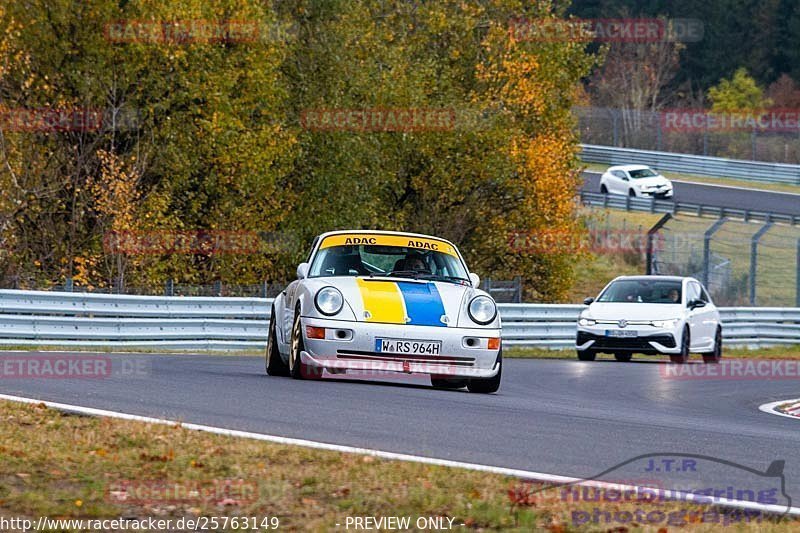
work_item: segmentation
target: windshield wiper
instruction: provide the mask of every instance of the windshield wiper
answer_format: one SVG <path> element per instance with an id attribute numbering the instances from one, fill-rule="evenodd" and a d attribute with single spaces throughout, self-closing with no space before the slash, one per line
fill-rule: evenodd
<path id="1" fill-rule="evenodd" d="M 442 281 L 448 281 L 453 282 L 459 284 L 463 284 L 459 282 L 465 282 L 471 285 L 471 280 L 462 277 L 454 276 L 441 275 L 429 274 L 421 274 L 418 278 L 425 279 L 435 280 Z"/>
<path id="2" fill-rule="evenodd" d="M 383 272 L 382 273 L 376 272 L 372 272 L 368 275 L 371 277 L 377 276 L 388 277 L 392 276 L 403 277 L 411 277 L 417 279 L 420 274 L 419 272 L 412 270 L 395 270 L 397 271 Z"/>

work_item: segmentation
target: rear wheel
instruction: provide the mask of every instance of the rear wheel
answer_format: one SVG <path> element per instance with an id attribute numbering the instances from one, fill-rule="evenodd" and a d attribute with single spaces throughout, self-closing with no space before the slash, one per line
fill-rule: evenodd
<path id="1" fill-rule="evenodd" d="M 298 308 L 292 330 L 291 341 L 291 350 L 289 360 L 289 371 L 292 378 L 299 379 L 318 379 L 321 377 L 322 369 L 304 364 L 301 357 L 301 352 L 304 351 L 304 344 L 301 326 L 300 312 Z"/>
<path id="2" fill-rule="evenodd" d="M 600 191 L 601 194 L 608 194 L 608 189 L 606 185 L 605 184 L 601 184 Z"/>
<path id="3" fill-rule="evenodd" d="M 289 376 L 289 369 L 287 365 L 281 357 L 278 349 L 276 332 L 275 311 L 273 306 L 270 319 L 268 338 L 265 356 L 265 365 L 266 373 L 271 376 Z"/>
<path id="4" fill-rule="evenodd" d="M 589 350 L 577 350 L 577 356 L 579 360 L 584 361 L 594 361 L 596 357 L 596 353 L 593 352 Z"/>
<path id="5" fill-rule="evenodd" d="M 614 354 L 615 359 L 620 362 L 628 362 L 632 360 L 633 354 L 632 353 L 618 352 Z"/>
<path id="6" fill-rule="evenodd" d="M 682 336 L 681 345 L 681 352 L 678 354 L 674 354 L 670 355 L 670 359 L 673 364 L 683 364 L 687 363 L 689 359 L 690 349 L 690 336 L 688 328 L 684 328 Z"/>
<path id="7" fill-rule="evenodd" d="M 717 328 L 716 335 L 715 333 L 714 350 L 711 352 L 702 354 L 704 363 L 708 364 L 712 364 L 719 363 L 721 359 L 722 355 L 722 337 L 721 328 Z"/>
<path id="8" fill-rule="evenodd" d="M 487 394 L 496 392 L 499 388 L 501 380 L 502 368 L 502 350 L 498 354 L 497 362 L 499 363 L 498 373 L 494 377 L 482 379 L 477 378 L 475 379 L 470 379 L 466 385 L 470 393 L 480 393 Z"/>
<path id="9" fill-rule="evenodd" d="M 468 380 L 464 379 L 450 379 L 437 377 L 432 375 L 431 378 L 431 383 L 434 388 L 447 389 L 459 389 L 464 387 L 468 385 Z"/>
<path id="10" fill-rule="evenodd" d="M 631 189 L 630 187 L 628 195 L 635 198 L 637 196 L 635 191 L 632 187 Z"/>

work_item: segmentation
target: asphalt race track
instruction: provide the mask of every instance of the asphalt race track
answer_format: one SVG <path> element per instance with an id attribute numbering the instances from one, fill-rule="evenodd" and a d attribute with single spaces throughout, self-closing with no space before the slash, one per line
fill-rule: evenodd
<path id="1" fill-rule="evenodd" d="M 744 189 L 748 185 L 744 181 L 742 188 L 720 186 L 673 180 L 674 194 L 674 201 L 720 207 L 767 212 L 779 214 L 800 215 L 800 194 L 785 193 Z M 583 191 L 600 193 L 600 173 L 587 171 L 583 173 L 584 179 Z"/>
<path id="2" fill-rule="evenodd" d="M 647 453 L 684 453 L 708 455 L 763 471 L 774 460 L 785 459 L 786 492 L 800 503 L 800 421 L 759 412 L 759 404 L 798 396 L 797 380 L 679 380 L 663 376 L 668 364 L 653 359 L 623 363 L 611 361 L 583 362 L 567 360 L 506 360 L 502 385 L 498 395 L 483 395 L 431 389 L 422 377 L 399 377 L 390 382 L 331 379 L 315 382 L 265 376 L 263 358 L 196 355 L 148 355 L 110 354 L 115 367 L 138 360 L 136 374 L 118 373 L 95 379 L 1 379 L 0 392 L 11 395 L 240 430 L 575 477 L 590 478 L 629 459 Z M 678 483 L 689 478 L 712 484 L 716 473 L 710 470 L 693 473 L 661 472 L 658 477 L 665 483 Z M 604 480 L 637 479 L 634 472 L 607 474 Z M 19 357 L 21 353 L 3 352 L 0 358 Z"/>

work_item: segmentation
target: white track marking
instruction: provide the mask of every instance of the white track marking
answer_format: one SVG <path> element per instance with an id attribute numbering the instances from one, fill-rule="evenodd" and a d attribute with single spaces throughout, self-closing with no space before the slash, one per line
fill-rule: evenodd
<path id="1" fill-rule="evenodd" d="M 800 420 L 800 416 L 786 414 L 775 409 L 779 405 L 794 402 L 800 402 L 800 398 L 796 399 L 782 400 L 763 404 L 759 406 L 759 410 L 770 414 L 791 418 L 796 420 Z"/>
<path id="2" fill-rule="evenodd" d="M 202 431 L 227 436 L 236 437 L 338 452 L 372 456 L 387 459 L 473 470 L 543 482 L 562 484 L 568 483 L 583 486 L 588 486 L 621 490 L 658 490 L 651 487 L 647 487 L 597 481 L 530 471 L 420 456 L 300 439 L 243 431 L 155 418 L 107 410 L 40 400 L 31 398 L 0 394 L 0 400 L 5 400 L 29 404 L 43 404 L 51 408 L 63 411 L 93 416 L 100 416 L 156 424 L 177 426 L 189 430 Z M 682 501 L 704 504 L 708 499 L 712 499 L 713 504 L 731 508 L 777 513 L 785 513 L 800 516 L 800 508 L 761 504 L 753 502 L 716 498 L 675 491 L 671 492 Z"/>

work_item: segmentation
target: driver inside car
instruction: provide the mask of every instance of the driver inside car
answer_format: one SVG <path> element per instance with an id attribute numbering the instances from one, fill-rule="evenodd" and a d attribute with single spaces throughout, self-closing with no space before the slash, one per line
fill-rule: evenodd
<path id="1" fill-rule="evenodd" d="M 423 256 L 417 253 L 410 252 L 406 256 L 404 263 L 404 269 L 421 273 L 429 273 L 431 272 Z"/>

